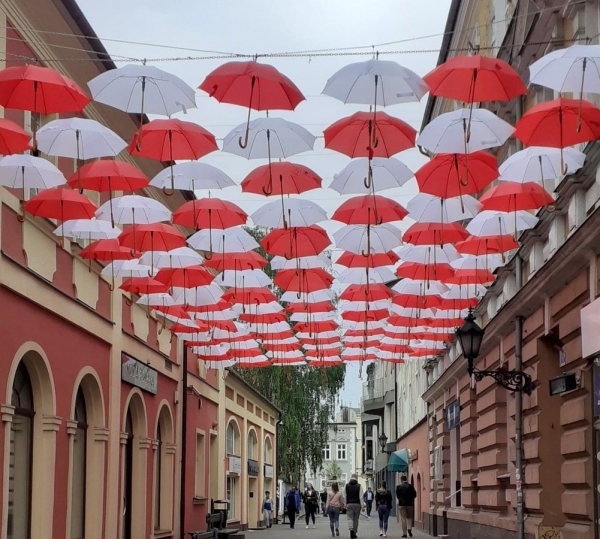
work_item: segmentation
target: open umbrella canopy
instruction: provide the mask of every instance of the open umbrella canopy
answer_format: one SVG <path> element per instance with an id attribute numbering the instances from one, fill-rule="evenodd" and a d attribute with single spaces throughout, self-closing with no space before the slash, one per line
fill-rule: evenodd
<path id="1" fill-rule="evenodd" d="M 294 163 L 286 162 L 276 162 L 270 164 L 259 166 L 247 175 L 241 184 L 242 191 L 245 192 L 268 196 L 272 196 L 286 194 L 299 194 L 321 187 L 322 180 L 319 175 L 306 166 Z"/>
<path id="2" fill-rule="evenodd" d="M 69 187 L 76 188 L 81 185 L 84 189 L 101 192 L 116 191 L 121 191 L 130 192 L 148 186 L 148 178 L 136 167 L 126 162 L 105 159 L 83 165 L 74 173 L 69 177 L 68 181 Z"/>
<path id="3" fill-rule="evenodd" d="M 31 136 L 21 127 L 14 122 L 3 117 L 0 121 L 0 155 L 8 155 L 20 153 L 30 149 L 30 140 Z"/>
<path id="4" fill-rule="evenodd" d="M 74 219 L 91 219 L 98 208 L 85 196 L 74 190 L 57 188 L 59 189 L 50 189 L 42 191 L 26 202 L 24 207 L 25 211 L 35 216 L 54 219 L 62 222 Z"/>
<path id="5" fill-rule="evenodd" d="M 352 198 L 343 203 L 334 213 L 331 218 L 334 220 L 353 225 L 382 225 L 380 224 L 396 221 L 400 221 L 409 214 L 407 210 L 398 203 L 391 199 L 378 195 L 365 195 Z"/>

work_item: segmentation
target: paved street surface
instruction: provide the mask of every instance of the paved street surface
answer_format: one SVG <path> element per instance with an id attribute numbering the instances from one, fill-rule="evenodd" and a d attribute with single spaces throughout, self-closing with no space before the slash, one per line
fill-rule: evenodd
<path id="1" fill-rule="evenodd" d="M 305 529 L 306 524 L 303 513 L 296 521 L 295 528 L 291 531 L 288 524 L 281 524 L 275 525 L 270 529 L 245 532 L 247 539 L 279 539 L 284 532 L 286 538 L 305 539 L 326 539 L 331 538 L 329 523 L 329 519 L 325 518 L 321 515 L 317 515 L 316 520 L 316 528 L 312 529 L 312 521 L 309 530 Z M 372 512 L 370 521 L 362 514 L 359 522 L 358 539 L 379 539 L 379 531 L 378 520 L 376 512 Z M 396 522 L 396 517 L 392 516 L 389 520 L 387 537 L 391 539 L 399 539 L 402 534 L 400 522 Z M 347 539 L 350 537 L 347 520 L 345 515 L 340 515 L 340 538 Z M 413 537 L 422 539 L 430 538 L 431 536 L 413 528 Z"/>

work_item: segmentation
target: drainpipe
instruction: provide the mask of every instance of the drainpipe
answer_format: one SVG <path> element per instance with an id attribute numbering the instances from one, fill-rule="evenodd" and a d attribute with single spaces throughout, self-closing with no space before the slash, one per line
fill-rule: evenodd
<path id="1" fill-rule="evenodd" d="M 524 539 L 525 535 L 523 482 L 524 478 L 524 473 L 522 455 L 523 451 L 522 432 L 523 392 L 517 391 L 515 394 L 515 452 L 517 507 L 516 506 L 517 526 L 517 539 Z M 522 341 L 523 317 L 517 316 L 515 320 L 515 370 L 522 371 Z M 518 254 L 516 260 L 515 273 L 517 293 L 523 287 L 522 266 L 522 258 Z M 519 96 L 516 102 L 516 121 L 519 121 L 523 113 L 523 97 Z M 517 139 L 516 147 L 519 152 L 523 146 L 521 141 Z"/>
<path id="2" fill-rule="evenodd" d="M 184 343 L 183 347 L 182 366 L 182 386 L 181 409 L 182 418 L 181 431 L 181 462 L 180 491 L 180 538 L 185 539 L 186 480 L 187 436 L 187 395 L 188 373 L 188 347 Z"/>

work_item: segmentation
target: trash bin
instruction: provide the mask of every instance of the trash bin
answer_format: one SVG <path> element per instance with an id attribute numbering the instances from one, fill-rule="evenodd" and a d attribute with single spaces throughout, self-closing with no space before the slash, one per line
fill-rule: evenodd
<path id="1" fill-rule="evenodd" d="M 230 504 L 230 500 L 211 500 L 211 513 L 215 514 L 220 513 L 223 515 L 221 520 L 223 527 L 225 527 L 228 519 L 228 513 Z"/>

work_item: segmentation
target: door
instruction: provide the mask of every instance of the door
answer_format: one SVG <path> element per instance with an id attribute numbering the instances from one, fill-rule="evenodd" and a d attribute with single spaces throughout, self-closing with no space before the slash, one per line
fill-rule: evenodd
<path id="1" fill-rule="evenodd" d="M 128 410 L 126 421 L 127 442 L 125 445 L 125 451 L 123 471 L 123 539 L 132 539 L 132 495 L 133 473 L 133 447 L 134 439 L 131 413 Z"/>

